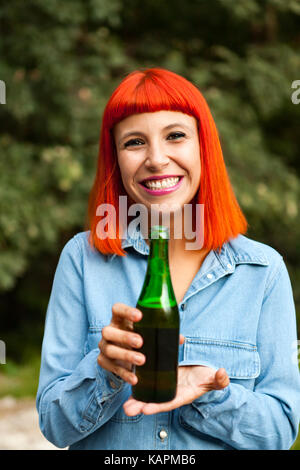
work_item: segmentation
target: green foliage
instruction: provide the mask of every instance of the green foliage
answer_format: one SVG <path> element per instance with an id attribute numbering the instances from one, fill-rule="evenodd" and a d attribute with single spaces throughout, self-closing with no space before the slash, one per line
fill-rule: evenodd
<path id="1" fill-rule="evenodd" d="M 300 450 L 300 433 L 299 431 L 297 439 L 294 443 L 290 450 Z"/>
<path id="2" fill-rule="evenodd" d="M 11 396 L 16 398 L 29 397 L 35 397 L 37 393 L 40 364 L 40 356 L 31 357 L 31 361 L 24 365 L 20 365 L 12 361 L 8 361 L 6 365 L 1 365 L 0 376 L 0 398 L 7 396 Z"/>
<path id="3" fill-rule="evenodd" d="M 94 176 L 102 111 L 113 89 L 128 72 L 141 67 L 156 66 L 168 68 L 192 80 L 202 91 L 209 104 L 218 127 L 227 166 L 238 199 L 249 221 L 249 236 L 271 245 L 283 255 L 290 271 L 297 306 L 300 302 L 299 271 L 300 252 L 299 193 L 300 106 L 292 103 L 292 81 L 299 79 L 300 61 L 298 31 L 300 8 L 298 0 L 247 0 L 239 3 L 233 0 L 192 1 L 132 0 L 74 0 L 70 2 L 31 0 L 24 2 L 12 0 L 0 6 L 0 79 L 6 81 L 6 105 L 0 105 L 0 289 L 2 293 L 2 314 L 6 320 L 10 315 L 9 299 L 16 298 L 16 309 L 24 310 L 35 318 L 38 310 L 42 322 L 44 315 L 44 301 L 32 310 L 28 296 L 19 295 L 23 279 L 30 279 L 34 287 L 40 284 L 39 272 L 41 260 L 49 264 L 45 292 L 49 294 L 57 257 L 65 240 L 84 226 L 88 195 Z"/>
<path id="4" fill-rule="evenodd" d="M 0 47 L 0 73 L 7 86 L 7 104 L 0 109 L 1 130 L 0 191 L 0 290 L 12 289 L 20 276 L 26 273 L 34 256 L 43 250 L 57 249 L 57 240 L 62 231 L 82 226 L 84 222 L 88 190 L 92 182 L 102 111 L 107 97 L 116 81 L 111 79 L 115 69 L 126 64 L 120 42 L 110 34 L 110 28 L 118 25 L 120 4 L 117 0 L 109 1 L 75 1 L 70 4 L 53 1 L 32 0 L 25 3 L 16 1 L 1 6 L 0 13 L 2 40 Z"/>
<path id="5" fill-rule="evenodd" d="M 220 0 L 183 2 L 179 0 L 73 0 L 69 2 L 54 0 L 11 0 L 0 5 L 0 79 L 6 83 L 6 105 L 0 105 L 0 282 L 1 338 L 7 345 L 8 362 L 0 371 L 0 396 L 11 394 L 15 396 L 35 395 L 38 380 L 39 354 L 45 312 L 57 259 L 64 243 L 74 233 L 84 228 L 88 195 L 94 176 L 102 111 L 111 92 L 125 75 L 136 68 L 154 66 L 169 68 L 194 82 L 203 93 L 209 104 L 218 127 L 225 159 L 236 194 L 249 222 L 249 236 L 271 245 L 283 255 L 290 273 L 298 312 L 300 307 L 300 226 L 299 217 L 300 135 L 299 130 L 300 106 L 292 103 L 292 81 L 300 79 L 299 30 L 300 0 Z M 297 442 L 293 448 L 300 449 Z"/>

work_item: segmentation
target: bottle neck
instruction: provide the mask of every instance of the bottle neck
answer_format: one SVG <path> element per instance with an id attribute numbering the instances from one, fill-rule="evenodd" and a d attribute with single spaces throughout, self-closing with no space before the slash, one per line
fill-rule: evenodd
<path id="1" fill-rule="evenodd" d="M 152 239 L 150 245 L 150 249 L 148 263 L 148 275 L 153 276 L 157 278 L 159 277 L 165 279 L 170 278 L 170 274 L 168 252 L 168 239 Z"/>
<path id="2" fill-rule="evenodd" d="M 149 260 L 158 259 L 160 259 L 168 264 L 168 239 L 154 239 L 150 240 L 150 245 Z"/>
<path id="3" fill-rule="evenodd" d="M 168 239 L 150 239 L 150 251 L 148 259 L 148 265 L 144 284 L 138 302 L 138 305 L 151 308 L 168 308 L 176 305 L 176 299 L 172 285 L 168 257 Z"/>

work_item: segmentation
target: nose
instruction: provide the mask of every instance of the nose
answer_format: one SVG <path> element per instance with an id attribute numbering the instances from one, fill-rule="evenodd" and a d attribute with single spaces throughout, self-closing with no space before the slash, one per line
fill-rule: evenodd
<path id="1" fill-rule="evenodd" d="M 145 166 L 148 170 L 157 171 L 158 171 L 166 167 L 169 163 L 169 158 L 165 151 L 162 144 L 161 146 L 158 142 L 156 143 L 153 142 L 148 146 L 146 155 Z"/>

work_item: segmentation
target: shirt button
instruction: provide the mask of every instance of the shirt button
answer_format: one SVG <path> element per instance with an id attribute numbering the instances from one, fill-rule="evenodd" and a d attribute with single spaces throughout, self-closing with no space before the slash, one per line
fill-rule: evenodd
<path id="1" fill-rule="evenodd" d="M 161 440 L 164 440 L 168 435 L 167 433 L 164 429 L 160 431 L 159 436 Z"/>
<path id="2" fill-rule="evenodd" d="M 227 265 L 228 270 L 229 269 L 233 268 L 232 267 L 232 266 L 229 262 Z"/>
<path id="3" fill-rule="evenodd" d="M 214 278 L 213 277 L 213 275 L 209 273 L 208 275 L 207 273 L 207 278 L 210 279 Z"/>

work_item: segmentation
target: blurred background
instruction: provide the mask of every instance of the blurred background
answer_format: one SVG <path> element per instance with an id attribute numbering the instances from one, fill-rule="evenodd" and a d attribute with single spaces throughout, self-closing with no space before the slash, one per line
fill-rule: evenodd
<path id="1" fill-rule="evenodd" d="M 41 346 L 46 310 L 56 266 L 63 246 L 74 234 L 84 229 L 88 197 L 95 171 L 102 112 L 111 93 L 127 73 L 141 67 L 161 66 L 183 75 L 197 86 L 206 98 L 218 127 L 226 163 L 237 197 L 250 225 L 247 236 L 272 246 L 282 254 L 290 273 L 298 316 L 300 311 L 300 226 L 299 212 L 300 176 L 300 91 L 292 87 L 293 82 L 300 79 L 300 0 L 188 0 L 73 0 L 69 2 L 54 0 L 9 0 L 0 6 L 0 79 L 6 84 L 6 104 L 0 104 L 0 339 L 6 346 L 6 364 L 0 364 L 0 448 L 17 448 L 15 432 L 21 435 L 21 447 L 39 448 L 39 442 L 23 436 L 31 431 L 26 428 L 6 427 L 12 415 L 34 403 L 38 380 Z M 3 437 L 10 432 L 13 437 L 8 443 Z"/>

